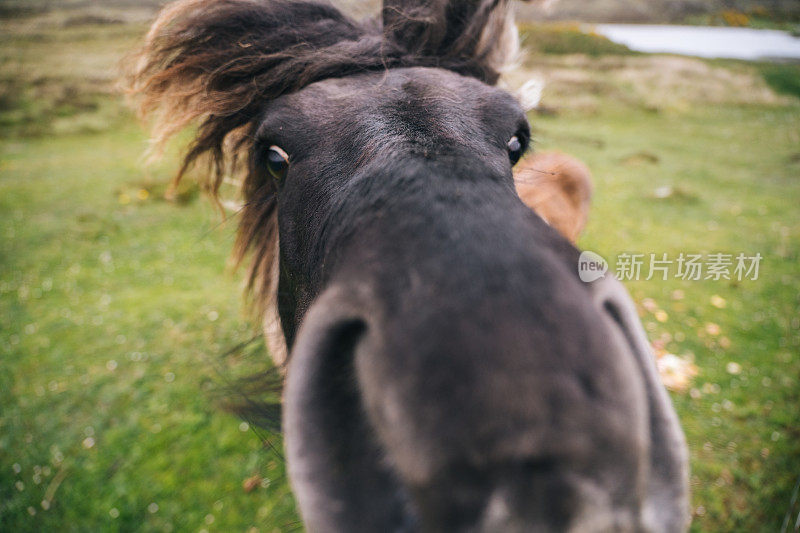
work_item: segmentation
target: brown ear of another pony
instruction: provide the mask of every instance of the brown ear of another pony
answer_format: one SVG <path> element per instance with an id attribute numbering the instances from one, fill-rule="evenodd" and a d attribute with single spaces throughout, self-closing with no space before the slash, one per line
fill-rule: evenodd
<path id="1" fill-rule="evenodd" d="M 574 244 L 587 223 L 593 189 L 591 173 L 586 165 L 572 156 L 557 151 L 536 153 L 521 161 L 514 170 L 514 178 L 517 192 L 524 203 Z"/>

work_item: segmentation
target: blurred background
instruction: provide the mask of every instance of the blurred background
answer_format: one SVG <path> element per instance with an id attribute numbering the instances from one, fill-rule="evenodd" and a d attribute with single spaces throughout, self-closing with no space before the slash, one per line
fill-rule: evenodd
<path id="1" fill-rule="evenodd" d="M 158 165 L 143 165 L 146 135 L 114 87 L 119 64 L 144 34 L 161 1 L 4 0 L 0 2 L 0 531 L 291 531 L 301 529 L 286 479 L 279 437 L 230 413 L 239 377 L 267 370 L 267 352 L 242 304 L 240 276 L 226 265 L 236 218 L 225 221 L 188 179 L 175 194 L 165 195 L 176 166 L 178 145 Z M 530 116 L 537 148 L 562 150 L 584 160 L 594 173 L 596 191 L 587 231 L 578 244 L 610 259 L 623 253 L 762 254 L 758 280 L 644 280 L 627 282 L 661 362 L 691 447 L 693 531 L 798 531 L 800 465 L 800 179 L 800 69 L 798 1 L 550 0 L 518 9 L 525 59 L 506 82 L 512 90 L 534 79 L 538 104 Z M 376 12 L 376 2 L 349 1 L 342 6 L 360 17 Z M 605 23 L 670 24 L 692 27 L 647 29 Z"/>

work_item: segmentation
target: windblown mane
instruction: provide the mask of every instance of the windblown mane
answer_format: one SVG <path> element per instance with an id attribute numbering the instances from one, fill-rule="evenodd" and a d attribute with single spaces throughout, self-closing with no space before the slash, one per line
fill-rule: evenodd
<path id="1" fill-rule="evenodd" d="M 354 22 L 328 3 L 304 0 L 178 0 L 163 9 L 149 31 L 143 45 L 129 61 L 125 79 L 127 91 L 134 98 L 141 116 L 152 121 L 153 143 L 157 153 L 171 137 L 190 126 L 196 126 L 196 135 L 186 150 L 176 181 L 199 159 L 209 164 L 204 183 L 215 199 L 226 177 L 236 177 L 241 184 L 243 205 L 234 256 L 238 263 L 251 256 L 248 287 L 260 312 L 272 301 L 276 263 L 277 235 L 275 185 L 252 161 L 253 133 L 265 102 L 327 78 L 397 67 L 426 66 L 448 69 L 494 85 L 511 48 L 516 45 L 516 30 L 508 13 L 507 0 L 421 1 L 386 1 L 380 18 Z"/>

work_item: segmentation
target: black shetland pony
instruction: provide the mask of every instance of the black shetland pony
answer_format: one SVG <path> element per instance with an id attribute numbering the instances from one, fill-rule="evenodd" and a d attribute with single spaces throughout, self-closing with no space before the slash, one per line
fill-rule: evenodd
<path id="1" fill-rule="evenodd" d="M 226 177 L 242 173 L 243 205 L 236 254 L 250 257 L 250 293 L 265 313 L 272 350 L 282 359 L 277 333 L 285 340 L 284 432 L 290 478 L 306 528 L 314 532 L 499 531 L 682 531 L 688 526 L 687 449 L 677 418 L 658 377 L 646 339 L 627 294 L 612 278 L 584 284 L 577 275 L 578 250 L 523 204 L 515 192 L 512 168 L 530 143 L 526 115 L 512 96 L 494 87 L 517 35 L 505 0 L 385 0 L 380 19 L 356 23 L 330 5 L 316 1 L 262 0 L 180 0 L 164 8 L 131 66 L 129 84 L 144 114 L 154 117 L 156 141 L 163 141 L 191 124 L 197 129 L 180 174 L 201 157 L 210 162 L 209 187 L 215 192 Z"/>

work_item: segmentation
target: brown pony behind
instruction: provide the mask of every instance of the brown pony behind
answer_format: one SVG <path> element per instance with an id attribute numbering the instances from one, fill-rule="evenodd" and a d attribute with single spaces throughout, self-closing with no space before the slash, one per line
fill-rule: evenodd
<path id="1" fill-rule="evenodd" d="M 563 235 L 575 244 L 587 221 L 593 189 L 591 174 L 587 166 L 576 158 L 560 152 L 541 152 L 533 155 L 520 162 L 514 171 L 516 189 L 523 202 Z"/>

